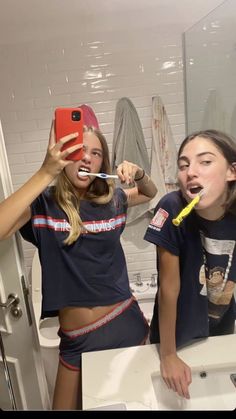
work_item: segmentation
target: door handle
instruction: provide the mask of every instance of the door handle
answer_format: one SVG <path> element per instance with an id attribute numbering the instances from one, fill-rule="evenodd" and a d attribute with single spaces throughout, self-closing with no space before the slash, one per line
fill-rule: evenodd
<path id="1" fill-rule="evenodd" d="M 19 297 L 15 294 L 12 293 L 8 295 L 8 298 L 6 302 L 4 303 L 0 302 L 0 307 L 4 308 L 8 308 L 12 305 L 16 306 L 17 305 L 18 305 L 20 301 Z"/>

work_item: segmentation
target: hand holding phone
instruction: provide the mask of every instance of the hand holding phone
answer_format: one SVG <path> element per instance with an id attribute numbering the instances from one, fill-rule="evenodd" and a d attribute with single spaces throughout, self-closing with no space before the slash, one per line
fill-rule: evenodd
<path id="1" fill-rule="evenodd" d="M 78 132 L 78 136 L 70 141 L 63 145 L 62 150 L 63 151 L 74 145 L 81 144 L 83 143 L 83 112 L 81 108 L 57 108 L 55 111 L 55 137 L 57 142 L 63 137 L 74 132 Z M 83 155 L 83 150 L 79 149 L 71 153 L 66 159 L 69 160 L 81 160 Z"/>

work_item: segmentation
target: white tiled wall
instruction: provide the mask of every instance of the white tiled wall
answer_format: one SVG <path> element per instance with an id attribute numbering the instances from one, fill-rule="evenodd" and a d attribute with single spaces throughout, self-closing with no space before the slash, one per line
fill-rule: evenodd
<path id="1" fill-rule="evenodd" d="M 91 27 L 88 14 L 88 27 L 86 31 L 80 29 L 79 21 L 76 28 L 69 23 L 61 36 L 39 41 L 18 42 L 0 45 L 0 118 L 2 123 L 14 188 L 19 188 L 40 166 L 45 154 L 51 121 L 55 107 L 62 106 L 76 106 L 83 103 L 90 104 L 96 113 L 102 130 L 106 136 L 111 152 L 115 108 L 117 101 L 124 95 L 132 100 L 138 112 L 144 132 L 145 139 L 149 153 L 151 145 L 151 96 L 160 95 L 167 111 L 176 143 L 179 144 L 185 135 L 182 57 L 182 34 L 178 26 L 172 25 L 173 30 L 167 30 L 165 25 L 147 28 L 150 11 L 146 10 L 142 16 L 144 24 L 137 25 L 137 31 L 131 16 L 132 26 L 127 25 L 126 30 L 118 31 L 118 21 L 114 32 L 112 25 L 105 31 L 93 21 Z M 147 224 L 146 219 L 135 228 L 126 228 L 123 240 L 131 281 L 134 272 L 141 272 L 142 277 L 149 277 L 155 270 L 155 248 L 142 240 Z M 23 243 L 27 268 L 31 266 L 33 247 L 27 243 Z M 116 19 L 124 19 L 120 12 Z"/>

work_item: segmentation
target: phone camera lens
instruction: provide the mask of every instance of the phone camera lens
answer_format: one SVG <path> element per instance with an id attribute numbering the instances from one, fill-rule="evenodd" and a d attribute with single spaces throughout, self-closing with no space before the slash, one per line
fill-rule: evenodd
<path id="1" fill-rule="evenodd" d="M 72 114 L 72 120 L 75 121 L 80 121 L 81 117 L 81 115 L 80 111 L 73 111 Z"/>

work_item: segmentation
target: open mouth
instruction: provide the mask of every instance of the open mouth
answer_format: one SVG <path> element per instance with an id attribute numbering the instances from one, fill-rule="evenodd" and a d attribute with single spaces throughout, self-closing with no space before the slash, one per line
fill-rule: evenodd
<path id="1" fill-rule="evenodd" d="M 195 195 L 200 193 L 203 188 L 199 186 L 195 186 L 197 187 L 191 187 L 189 190 L 192 195 Z"/>
<path id="2" fill-rule="evenodd" d="M 78 175 L 81 179 L 86 178 L 87 178 L 86 173 L 90 173 L 90 170 L 88 168 L 84 167 L 80 167 L 78 171 Z M 85 174 L 82 176 L 81 177 L 79 173 L 81 172 Z"/>
<path id="3" fill-rule="evenodd" d="M 199 195 L 202 196 L 204 192 L 204 188 L 201 186 L 197 185 L 195 186 L 188 186 L 185 192 L 186 198 L 187 196 L 189 201 L 189 199 L 191 200 L 195 198 L 195 197 Z"/>

